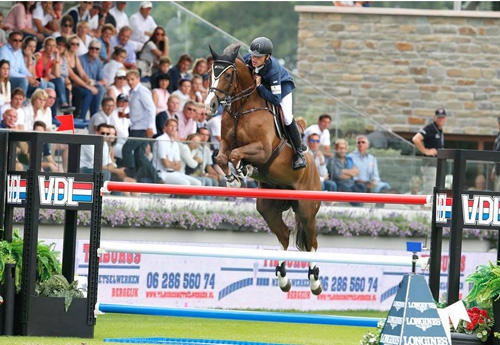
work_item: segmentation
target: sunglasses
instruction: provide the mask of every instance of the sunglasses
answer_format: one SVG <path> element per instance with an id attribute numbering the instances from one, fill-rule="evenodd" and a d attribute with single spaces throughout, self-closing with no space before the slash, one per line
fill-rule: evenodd
<path id="1" fill-rule="evenodd" d="M 12 41 L 18 43 L 22 42 L 22 39 L 12 39 Z"/>
<path id="2" fill-rule="evenodd" d="M 321 141 L 318 139 L 310 139 L 309 142 L 314 143 L 318 143 Z"/>
<path id="3" fill-rule="evenodd" d="M 70 45 L 73 46 L 79 46 L 80 44 L 76 42 L 71 42 Z"/>
<path id="4" fill-rule="evenodd" d="M 190 111 L 194 111 L 197 109 L 191 108 L 188 107 L 187 110 Z"/>
<path id="5" fill-rule="evenodd" d="M 63 27 L 71 28 L 74 26 L 72 24 L 66 23 L 68 24 L 64 24 Z"/>
<path id="6" fill-rule="evenodd" d="M 358 141 L 357 144 L 364 144 L 367 142 L 365 141 Z"/>
<path id="7" fill-rule="evenodd" d="M 89 50 L 98 50 L 99 52 L 100 48 L 98 47 L 89 47 Z"/>
<path id="8" fill-rule="evenodd" d="M 108 132 L 100 132 L 101 135 L 109 135 L 112 133 Z"/>

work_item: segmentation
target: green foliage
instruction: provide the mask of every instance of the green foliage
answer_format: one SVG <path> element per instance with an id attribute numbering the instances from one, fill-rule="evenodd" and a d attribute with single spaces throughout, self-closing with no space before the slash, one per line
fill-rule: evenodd
<path id="1" fill-rule="evenodd" d="M 465 282 L 472 283 L 474 285 L 465 299 L 468 303 L 474 303 L 480 306 L 487 306 L 491 305 L 492 299 L 496 300 L 500 299 L 500 266 L 496 265 L 491 262 L 487 264 L 478 266 L 475 271 L 466 278 Z"/>
<path id="2" fill-rule="evenodd" d="M 82 291 L 78 286 L 78 282 L 79 281 L 75 280 L 70 284 L 63 275 L 57 274 L 52 276 L 46 280 L 42 282 L 37 285 L 35 291 L 37 295 L 45 297 L 64 297 L 65 301 L 65 309 L 67 312 L 73 299 L 74 298 L 84 298 L 84 295 Z"/>

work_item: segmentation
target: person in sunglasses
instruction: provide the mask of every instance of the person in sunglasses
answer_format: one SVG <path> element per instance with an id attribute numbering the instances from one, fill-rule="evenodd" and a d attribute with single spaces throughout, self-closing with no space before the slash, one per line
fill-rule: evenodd
<path id="1" fill-rule="evenodd" d="M 326 159 L 320 149 L 320 134 L 316 133 L 312 133 L 307 137 L 307 141 L 308 151 L 313 157 L 315 161 L 321 181 L 322 191 L 337 191 L 337 186 L 335 181 L 329 179 L 328 171 L 326 165 Z"/>
<path id="2" fill-rule="evenodd" d="M 0 48 L 0 60 L 6 60 L 10 62 L 10 69 L 9 76 L 11 84 L 11 88 L 14 89 L 19 86 L 24 92 L 26 95 L 28 88 L 28 78 L 34 79 L 33 75 L 30 72 L 25 64 L 24 57 L 21 50 L 23 37 L 22 31 L 13 31 L 9 34 L 8 43 Z"/>

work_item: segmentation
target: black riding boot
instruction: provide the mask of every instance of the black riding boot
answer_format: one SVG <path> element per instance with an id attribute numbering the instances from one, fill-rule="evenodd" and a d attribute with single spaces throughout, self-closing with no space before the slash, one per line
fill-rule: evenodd
<path id="1" fill-rule="evenodd" d="M 285 126 L 288 132 L 293 150 L 294 150 L 293 162 L 292 163 L 293 170 L 297 170 L 302 169 L 306 167 L 306 159 L 303 152 L 307 149 L 303 144 L 301 136 L 297 125 L 294 118 L 290 125 Z"/>

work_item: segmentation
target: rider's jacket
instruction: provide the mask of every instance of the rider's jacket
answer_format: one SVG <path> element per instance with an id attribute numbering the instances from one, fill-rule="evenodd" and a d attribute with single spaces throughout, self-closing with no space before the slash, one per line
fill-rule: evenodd
<path id="1" fill-rule="evenodd" d="M 257 88 L 259 95 L 267 101 L 278 106 L 281 102 L 282 98 L 292 92 L 295 87 L 294 82 L 289 72 L 272 56 L 265 63 L 263 67 L 257 73 L 262 77 L 260 86 Z M 247 65 L 251 66 L 251 54 L 246 54 L 243 59 Z"/>

